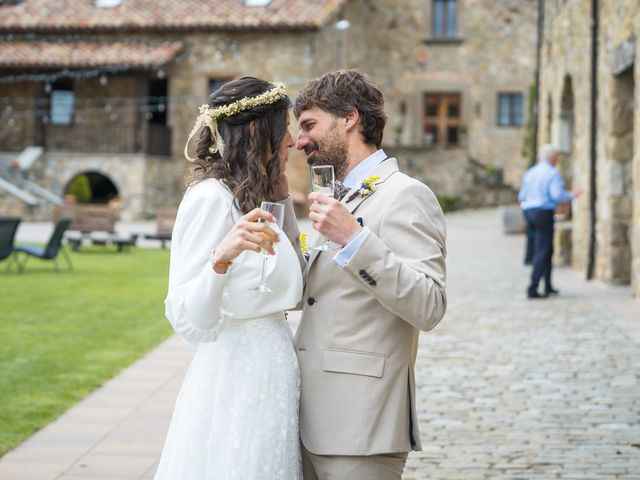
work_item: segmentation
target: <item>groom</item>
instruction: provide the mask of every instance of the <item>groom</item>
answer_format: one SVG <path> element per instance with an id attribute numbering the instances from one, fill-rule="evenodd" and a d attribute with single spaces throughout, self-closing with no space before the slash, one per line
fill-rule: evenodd
<path id="1" fill-rule="evenodd" d="M 337 244 L 338 250 L 312 251 L 307 267 L 302 319 L 296 334 L 296 344 L 302 379 L 300 422 L 305 480 L 343 479 L 347 480 L 400 480 L 409 450 L 421 450 L 415 406 L 414 367 L 420 331 L 433 329 L 444 316 L 446 308 L 445 279 L 445 225 L 443 213 L 433 193 L 424 184 L 399 172 L 396 159 L 390 158 L 380 149 L 385 121 L 382 93 L 368 76 L 351 69 L 327 74 L 310 82 L 299 94 L 293 109 L 300 129 L 296 147 L 304 152 L 310 165 L 333 164 L 337 179 L 349 190 L 340 201 L 317 193 L 310 193 L 311 206 L 309 216 L 313 226 L 323 237 Z"/>

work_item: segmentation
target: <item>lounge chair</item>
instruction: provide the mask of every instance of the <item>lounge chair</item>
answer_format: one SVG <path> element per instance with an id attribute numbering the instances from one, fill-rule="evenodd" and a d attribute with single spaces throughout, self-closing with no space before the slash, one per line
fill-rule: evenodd
<path id="1" fill-rule="evenodd" d="M 57 273 L 59 269 L 57 262 L 57 256 L 61 251 L 70 270 L 74 270 L 69 256 L 62 245 L 62 241 L 64 233 L 71 223 L 71 219 L 67 218 L 63 218 L 58 221 L 45 247 L 41 248 L 33 246 L 20 246 L 16 248 L 16 252 L 23 254 L 23 259 L 18 261 L 18 271 L 22 273 L 29 258 L 31 256 L 44 260 L 52 260 L 54 264 L 54 269 Z"/>
<path id="2" fill-rule="evenodd" d="M 8 259 L 5 269 L 7 272 L 11 270 L 13 263 L 17 263 L 17 254 L 14 245 L 14 241 L 18 226 L 22 219 L 15 217 L 0 217 L 0 260 Z"/>

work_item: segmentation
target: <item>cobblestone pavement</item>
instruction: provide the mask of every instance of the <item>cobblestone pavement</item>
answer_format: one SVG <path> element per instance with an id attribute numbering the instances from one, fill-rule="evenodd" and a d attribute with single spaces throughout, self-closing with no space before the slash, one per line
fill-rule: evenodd
<path id="1" fill-rule="evenodd" d="M 421 347 L 417 362 L 418 406 L 424 451 L 410 455 L 403 479 L 640 479 L 640 343 L 637 329 L 640 323 L 640 302 L 628 300 L 628 290 L 584 282 L 579 274 L 568 269 L 554 269 L 555 286 L 561 291 L 559 297 L 543 300 L 527 300 L 524 295 L 530 269 L 521 265 L 524 237 L 500 235 L 499 215 L 493 210 L 451 215 L 448 219 L 449 309 L 443 323 L 430 333 L 421 336 Z"/>
<path id="2" fill-rule="evenodd" d="M 417 401 L 424 451 L 410 453 L 403 480 L 558 479 L 640 479 L 640 302 L 629 300 L 629 289 L 585 282 L 578 273 L 566 268 L 554 270 L 555 286 L 562 291 L 558 298 L 529 301 L 524 295 L 529 269 L 521 265 L 524 236 L 503 236 L 497 210 L 488 210 L 448 215 L 448 314 L 436 330 L 422 335 L 417 364 Z M 175 336 L 116 377 L 0 460 L 0 480 L 152 479 L 175 399 L 191 355 Z M 298 315 L 289 315 L 294 329 Z"/>

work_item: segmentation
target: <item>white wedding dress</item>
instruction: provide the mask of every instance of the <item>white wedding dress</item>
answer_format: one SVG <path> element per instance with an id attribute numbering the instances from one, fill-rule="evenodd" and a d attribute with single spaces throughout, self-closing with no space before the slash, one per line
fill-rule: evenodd
<path id="1" fill-rule="evenodd" d="M 188 189 L 179 208 L 173 234 L 166 313 L 177 334 L 195 348 L 195 354 L 178 396 L 155 480 L 297 480 L 302 479 L 299 440 L 298 417 L 300 378 L 291 332 L 286 322 L 284 311 L 297 305 L 302 295 L 302 277 L 298 257 L 286 235 L 281 231 L 276 255 L 268 257 L 266 283 L 275 293 L 260 293 L 249 289 L 258 284 L 263 260 L 258 253 L 245 251 L 239 256 L 225 275 L 216 274 L 212 269 L 209 254 L 242 215 L 234 206 L 232 194 L 217 180 L 207 179 Z"/>

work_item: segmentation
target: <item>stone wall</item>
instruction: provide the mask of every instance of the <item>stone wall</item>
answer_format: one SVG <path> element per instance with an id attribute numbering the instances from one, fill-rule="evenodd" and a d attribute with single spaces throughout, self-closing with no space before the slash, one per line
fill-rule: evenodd
<path id="1" fill-rule="evenodd" d="M 47 125 L 45 131 L 45 144 L 49 151 L 73 151 L 127 153 L 144 152 L 147 124 L 139 107 L 127 99 L 147 96 L 146 78 L 130 74 L 119 76 L 110 76 L 107 85 L 101 85 L 97 78 L 74 81 L 74 90 L 76 97 L 76 108 L 72 125 L 65 126 Z"/>
<path id="2" fill-rule="evenodd" d="M 521 154 L 523 128 L 496 126 L 497 92 L 521 92 L 526 106 L 535 55 L 536 2 L 532 0 L 471 0 L 459 2 L 458 37 L 444 42 L 431 37 L 431 0 L 352 0 L 319 31 L 274 31 L 141 34 L 132 32 L 127 38 L 133 41 L 181 41 L 185 44 L 176 61 L 161 67 L 161 73 L 167 78 L 169 99 L 167 122 L 171 130 L 172 162 L 149 163 L 145 170 L 155 181 L 137 180 L 139 187 L 127 188 L 131 215 L 149 215 L 159 205 L 174 204 L 180 196 L 182 180 L 188 167 L 181 151 L 197 114 L 197 107 L 207 101 L 210 80 L 249 75 L 286 82 L 293 98 L 309 79 L 340 67 L 357 67 L 373 75 L 385 92 L 385 110 L 389 118 L 384 139 L 384 148 L 402 148 L 415 161 L 404 164 L 407 173 L 423 178 L 446 196 L 466 198 L 474 205 L 486 197 L 473 191 L 473 179 L 478 177 L 477 167 L 470 167 L 472 159 L 487 167 L 502 170 L 504 179 L 510 186 L 518 186 L 527 161 Z M 77 128 L 69 127 L 66 137 L 78 140 L 70 151 L 98 152 L 98 157 L 113 159 L 102 167 L 115 169 L 104 173 L 111 177 L 120 177 L 121 166 L 133 157 L 123 153 L 120 160 L 97 147 L 94 138 L 80 131 L 95 123 L 103 126 L 105 135 L 118 126 L 131 125 L 128 132 L 106 143 L 112 151 L 139 151 L 128 144 L 141 141 L 146 123 L 139 112 L 121 111 L 108 101 L 110 97 L 144 96 L 151 72 L 132 72 L 122 76 L 109 76 L 105 86 L 97 79 L 77 81 L 77 99 L 105 98 L 105 105 L 97 102 L 94 110 L 79 115 Z M 422 131 L 423 96 L 425 92 L 452 92 L 460 92 L 462 97 L 462 118 L 466 132 L 459 146 L 454 148 L 426 148 Z M 308 188 L 308 168 L 301 154 L 292 148 L 288 168 L 291 187 L 297 200 L 304 201 Z M 334 23 L 341 18 L 350 20 L 350 29 L 337 31 Z M 129 175 L 141 172 L 134 160 Z M 85 155 L 88 169 L 96 154 Z M 146 184 L 167 186 L 163 188 L 142 188 Z M 29 137 L 28 128 L 21 126 L 20 131 Z M 292 118 L 292 133 L 297 136 L 297 129 Z M 490 194 L 492 205 L 500 195 Z M 7 148 L 0 137 L 0 150 Z M 19 143 L 25 146 L 31 143 L 23 139 Z M 163 174 L 173 175 L 170 181 Z M 105 33 L 95 37 L 110 37 Z"/>
<path id="3" fill-rule="evenodd" d="M 223 35 L 195 35 L 190 37 L 184 56 L 190 56 L 197 60 L 176 64 L 168 69 L 169 95 L 189 99 L 183 102 L 174 102 L 169 105 L 169 121 L 173 134 L 173 156 L 181 162 L 186 171 L 188 165 L 182 154 L 185 142 L 197 115 L 198 106 L 207 101 L 209 80 L 214 79 L 226 79 L 244 75 L 254 76 L 274 81 L 283 81 L 287 84 L 289 96 L 294 97 L 303 85 L 313 76 L 312 69 L 318 49 L 316 38 L 313 33 L 253 33 L 236 34 L 231 37 Z M 288 170 L 291 188 L 303 199 L 308 189 L 308 174 L 305 160 L 300 153 L 292 148 L 289 158 Z M 236 42 L 236 47 L 220 54 L 215 46 L 215 40 L 228 43 L 230 39 Z M 291 133 L 297 134 L 293 115 L 291 119 Z"/>
<path id="4" fill-rule="evenodd" d="M 517 194 L 514 189 L 504 184 L 500 175 L 495 171 L 487 168 L 482 165 L 471 161 L 465 153 L 459 149 L 430 151 L 423 148 L 399 147 L 386 147 L 385 152 L 390 156 L 397 158 L 400 170 L 411 175 L 426 184 L 440 199 L 442 203 L 451 205 L 455 208 L 471 208 L 511 204 L 516 202 Z"/>
<path id="5" fill-rule="evenodd" d="M 385 94 L 385 110 L 388 120 L 383 147 L 407 147 L 415 153 L 423 148 L 422 156 L 428 158 L 433 171 L 446 172 L 446 178 L 438 178 L 436 182 L 463 185 L 462 171 L 450 170 L 448 162 L 440 167 L 439 160 L 467 156 L 504 171 L 504 181 L 514 187 L 518 187 L 528 160 L 521 156 L 522 128 L 496 127 L 497 93 L 504 91 L 521 91 L 527 104 L 535 54 L 536 2 L 510 0 L 461 2 L 463 6 L 460 16 L 461 40 L 443 44 L 425 41 L 430 35 L 430 3 L 417 0 L 382 0 L 374 2 L 367 0 L 353 0 L 319 32 L 291 32 L 220 35 L 205 34 L 190 36 L 185 55 L 204 60 L 180 63 L 168 69 L 170 94 L 189 97 L 193 101 L 170 105 L 169 119 L 173 134 L 174 156 L 179 157 L 198 105 L 206 99 L 209 78 L 231 78 L 240 74 L 285 81 L 292 96 L 311 78 L 337 68 L 354 67 L 370 73 L 379 83 Z M 452 91 L 463 92 L 463 120 L 468 126 L 468 140 L 458 149 L 424 149 L 421 131 L 422 94 L 426 91 Z M 302 155 L 292 149 L 288 168 L 292 188 L 302 199 L 308 190 L 308 171 Z M 236 42 L 236 48 L 223 54 L 217 53 L 210 47 L 214 39 Z M 351 25 L 347 31 L 337 31 L 333 23 L 339 18 L 347 18 Z M 296 119 L 292 119 L 292 133 L 297 136 Z M 420 174 L 407 165 L 409 174 Z M 464 196 L 465 192 L 458 190 L 456 195 Z M 499 19 L 498 29 L 494 19 Z"/>
<path id="6" fill-rule="evenodd" d="M 432 37 L 431 30 L 431 2 L 419 0 L 381 0 L 374 3 L 366 0 L 354 0 L 347 5 L 344 15 L 352 21 L 352 27 L 345 33 L 346 59 L 348 66 L 359 67 L 373 74 L 380 83 L 386 95 L 386 112 L 389 118 L 384 144 L 414 147 L 424 145 L 421 128 L 424 92 L 460 92 L 462 96 L 462 119 L 468 130 L 468 139 L 461 149 L 471 157 L 486 165 L 503 169 L 506 183 L 518 187 L 528 161 L 521 155 L 523 127 L 498 127 L 496 117 L 497 97 L 499 92 L 518 92 L 523 94 L 526 118 L 529 88 L 533 81 L 536 37 L 537 2 L 529 0 L 473 0 L 459 3 L 458 37 L 446 42 Z M 437 157 L 441 154 L 434 149 L 427 153 Z"/>
<path id="7" fill-rule="evenodd" d="M 36 107 L 36 100 L 40 94 L 41 86 L 28 82 L 19 82 L 17 83 L 0 84 L 0 150 L 8 152 L 19 152 L 27 145 L 34 145 L 36 137 L 34 116 L 32 112 Z M 11 98 L 20 99 L 19 101 L 12 101 L 10 106 L 5 101 Z"/>
<path id="8" fill-rule="evenodd" d="M 155 208 L 161 206 L 176 206 L 181 198 L 183 187 L 181 172 L 182 165 L 169 157 L 157 157 L 139 154 L 60 153 L 48 151 L 36 164 L 30 173 L 30 179 L 57 195 L 62 196 L 67 185 L 78 174 L 89 172 L 97 172 L 109 178 L 117 189 L 122 210 L 120 219 L 128 221 L 143 218 L 152 218 L 155 214 Z M 29 220 L 49 220 L 51 216 L 51 205 L 45 202 L 36 207 L 29 207 L 6 193 L 0 190 L 0 215 L 16 215 Z"/>
<path id="9" fill-rule="evenodd" d="M 636 45 L 640 33 L 640 11 L 636 0 L 618 0 L 609 2 L 600 2 L 599 21 L 596 169 L 597 173 L 596 238 L 595 277 L 611 284 L 631 284 L 634 295 L 640 295 L 640 152 L 637 140 L 640 136 L 640 104 L 637 84 L 640 77 L 640 48 Z M 585 192 L 573 204 L 572 235 L 572 266 L 586 272 L 588 259 L 590 220 L 589 202 L 590 190 L 590 103 L 591 92 L 589 52 L 591 47 L 590 14 L 590 0 L 569 0 L 565 2 L 546 2 L 546 27 L 542 54 L 541 91 L 541 142 L 549 142 L 566 147 L 561 169 L 571 186 Z M 635 53 L 622 64 L 628 66 L 617 72 L 624 51 L 633 50 L 635 43 Z"/>

